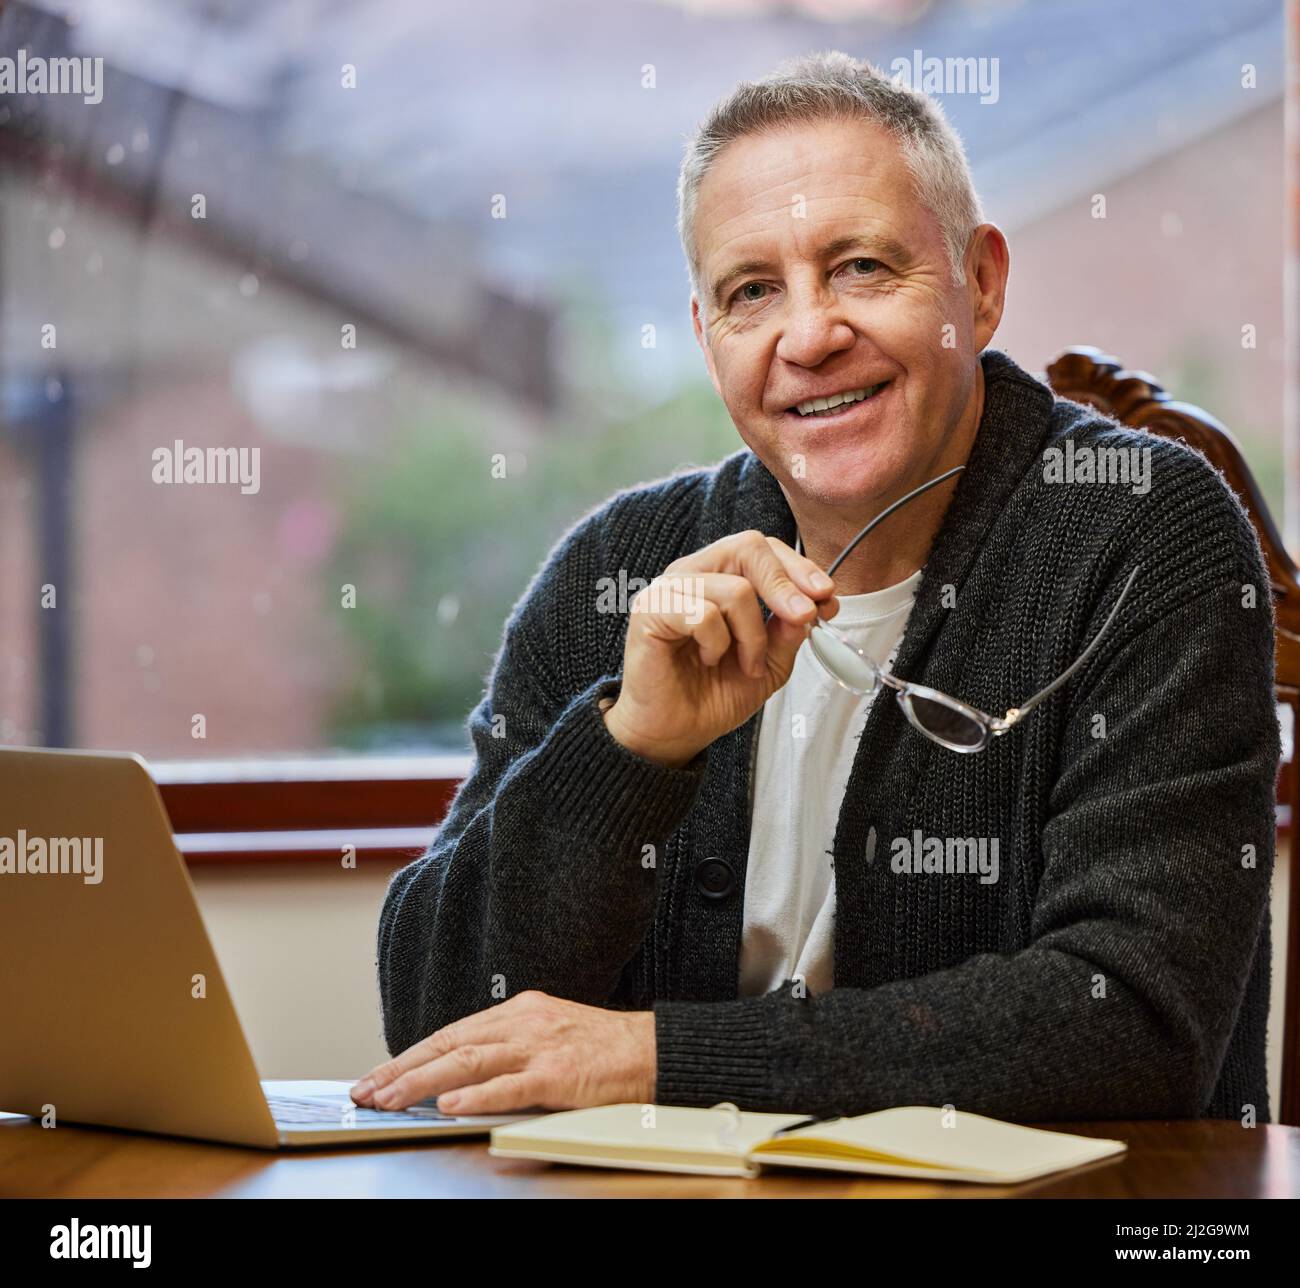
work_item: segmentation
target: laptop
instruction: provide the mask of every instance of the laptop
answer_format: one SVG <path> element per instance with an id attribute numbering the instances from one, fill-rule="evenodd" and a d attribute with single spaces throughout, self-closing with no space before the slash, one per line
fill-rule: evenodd
<path id="1" fill-rule="evenodd" d="M 163 802 L 143 760 L 133 754 L 0 748 L 0 1109 L 61 1123 L 82 1123 L 274 1149 L 478 1135 L 536 1114 L 457 1116 L 440 1114 L 432 1100 L 396 1112 L 354 1106 L 342 1081 L 261 1082 L 242 1027 L 202 920 L 185 863 L 175 847 Z"/>

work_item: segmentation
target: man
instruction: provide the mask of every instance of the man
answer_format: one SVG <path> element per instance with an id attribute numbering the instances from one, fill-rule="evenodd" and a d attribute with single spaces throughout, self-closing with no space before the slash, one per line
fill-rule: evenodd
<path id="1" fill-rule="evenodd" d="M 396 874 L 382 911 L 377 958 L 387 1044 L 394 1055 L 353 1089 L 358 1102 L 396 1109 L 428 1096 L 459 1114 L 636 1101 L 832 1114 L 924 1103 L 1025 1120 L 1199 1116 L 1266 1118 L 1267 917 L 1279 735 L 1272 695 L 1273 608 L 1258 541 L 1240 504 L 1201 455 L 1062 401 L 990 345 L 1003 309 L 1009 255 L 1002 232 L 982 219 L 961 146 L 934 103 L 840 53 L 804 58 L 721 102 L 687 149 L 678 193 L 695 328 L 712 381 L 748 447 L 719 464 L 618 494 L 562 538 L 510 617 L 486 695 L 469 720 L 477 760 L 427 856 Z M 889 674 L 874 697 L 842 686 L 818 663 L 832 617 L 842 645 Z M 965 704 L 1007 717 L 978 752 L 943 732 Z M 598 584 L 621 573 L 651 582 L 626 616 L 600 611 Z M 874 515 L 957 466 L 965 467 L 891 514 L 828 578 L 824 571 Z M 1091 654 L 1031 713 L 1014 709 L 1078 660 L 1119 604 Z M 893 699 L 904 680 L 958 699 Z M 1132 463 L 1121 474 L 1077 468 L 1084 460 Z"/>

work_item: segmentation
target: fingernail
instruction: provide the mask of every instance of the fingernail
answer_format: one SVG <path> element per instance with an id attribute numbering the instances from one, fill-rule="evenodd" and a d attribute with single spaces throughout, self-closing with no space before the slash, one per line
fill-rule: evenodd
<path id="1" fill-rule="evenodd" d="M 797 614 L 801 614 L 814 610 L 814 603 L 801 593 L 796 592 L 789 595 L 786 602 L 790 611 Z"/>
<path id="2" fill-rule="evenodd" d="M 374 1087 L 372 1080 L 368 1077 L 361 1079 L 354 1087 L 353 1091 L 355 1095 L 363 1097 L 367 1096 L 373 1091 Z"/>
<path id="3" fill-rule="evenodd" d="M 817 571 L 812 574 L 810 578 L 811 585 L 816 589 L 824 591 L 830 589 L 833 584 L 831 578 L 821 571 Z"/>
<path id="4" fill-rule="evenodd" d="M 454 1110 L 460 1102 L 458 1094 L 454 1093 L 449 1093 L 444 1095 L 437 1097 L 436 1103 L 439 1110 L 445 1112 Z"/>
<path id="5" fill-rule="evenodd" d="M 376 1103 L 381 1106 L 386 1106 L 392 1102 L 395 1098 L 395 1094 L 392 1088 L 385 1088 L 376 1093 L 374 1098 Z"/>

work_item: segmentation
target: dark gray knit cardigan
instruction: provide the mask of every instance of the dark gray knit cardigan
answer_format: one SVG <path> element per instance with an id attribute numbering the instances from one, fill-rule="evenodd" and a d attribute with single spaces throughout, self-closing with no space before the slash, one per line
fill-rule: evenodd
<path id="1" fill-rule="evenodd" d="M 656 766 L 625 750 L 606 731 L 598 701 L 618 691 L 627 616 L 601 610 L 601 578 L 653 578 L 671 562 L 728 534 L 752 528 L 794 544 L 796 523 L 775 479 L 750 451 L 617 494 L 563 536 L 511 614 L 485 696 L 468 720 L 477 760 L 426 856 L 395 874 L 380 914 L 378 968 L 386 1042 L 393 1053 L 452 1021 L 525 989 L 657 1016 L 657 1102 L 813 1113 L 859 1113 L 896 1105 L 939 1105 L 1020 1120 L 1268 1115 L 1264 1049 L 1269 985 L 1268 903 L 1280 741 L 1273 694 L 1273 607 L 1259 544 L 1242 506 L 1201 454 L 1060 400 L 1001 352 L 985 351 L 986 404 L 972 453 L 930 552 L 894 670 L 999 715 L 1064 670 L 1096 632 L 1135 562 L 1143 565 L 1117 620 L 1081 671 L 1019 727 L 974 756 L 951 753 L 915 732 L 887 690 L 870 706 L 835 830 L 834 990 L 812 998 L 788 985 L 760 998 L 739 998 L 737 989 L 757 715 L 680 770 Z M 897 872 L 894 839 L 998 839 L 999 880 L 945 871 Z M 1077 481 L 1083 447 L 1150 450 L 1150 485 Z M 1074 440 L 1074 482 L 1049 481 L 1044 449 Z"/>

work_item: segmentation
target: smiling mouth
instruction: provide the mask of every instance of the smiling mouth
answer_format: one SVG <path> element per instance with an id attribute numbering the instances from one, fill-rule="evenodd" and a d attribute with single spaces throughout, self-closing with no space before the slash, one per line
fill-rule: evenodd
<path id="1" fill-rule="evenodd" d="M 854 404 L 870 400 L 879 394 L 891 382 L 885 381 L 874 385 L 832 395 L 828 397 L 809 400 L 787 409 L 787 414 L 794 414 L 806 419 L 829 418 L 841 413 Z"/>

